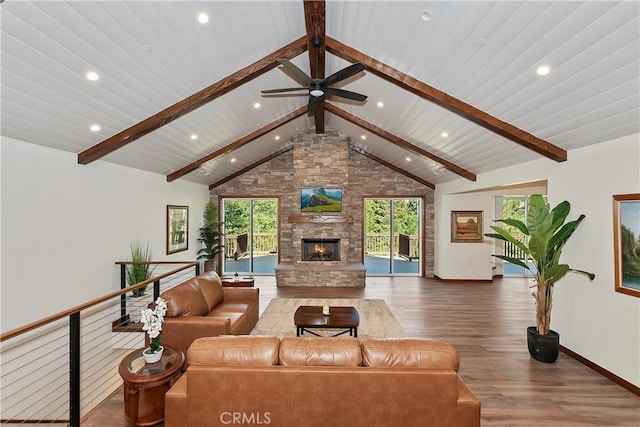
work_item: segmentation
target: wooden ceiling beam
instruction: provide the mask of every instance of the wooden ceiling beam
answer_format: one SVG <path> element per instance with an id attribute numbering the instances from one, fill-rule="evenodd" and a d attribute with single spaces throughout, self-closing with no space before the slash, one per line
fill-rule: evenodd
<path id="1" fill-rule="evenodd" d="M 447 169 L 471 181 L 476 181 L 476 174 L 463 168 L 436 155 L 401 138 L 343 110 L 328 102 L 326 106 L 326 110 L 392 143 L 397 146 L 428 158 L 442 165 Z"/>
<path id="2" fill-rule="evenodd" d="M 284 147 L 277 151 L 264 158 L 259 160 L 236 172 L 220 180 L 215 182 L 209 186 L 209 190 L 212 190 L 217 187 L 257 167 L 293 149 L 293 144 L 288 146 Z"/>
<path id="3" fill-rule="evenodd" d="M 167 176 L 167 181 L 171 182 L 197 169 L 204 164 L 210 161 L 214 160 L 239 148 L 256 139 L 301 116 L 307 112 L 307 106 L 305 105 L 275 121 L 264 126 L 223 147 L 207 155 L 174 172 Z"/>
<path id="4" fill-rule="evenodd" d="M 88 164 L 120 148 L 192 111 L 225 94 L 247 82 L 263 74 L 280 64 L 276 61 L 280 58 L 286 58 L 290 59 L 304 52 L 307 48 L 307 38 L 303 36 L 278 50 L 188 97 L 154 115 L 103 141 L 78 154 L 78 164 Z"/>
<path id="5" fill-rule="evenodd" d="M 418 80 L 394 68 L 376 60 L 328 36 L 325 42 L 327 51 L 344 59 L 351 62 L 361 62 L 366 66 L 368 71 L 410 92 L 436 104 L 485 128 L 555 161 L 562 162 L 567 160 L 567 154 L 565 150 L 484 112 Z"/>
<path id="6" fill-rule="evenodd" d="M 325 0 L 304 0 L 304 4 L 305 20 L 307 36 L 307 43 L 310 63 L 311 77 L 318 79 L 325 79 L 325 39 L 326 17 Z M 313 45 L 316 38 L 321 43 L 317 46 Z"/>
<path id="7" fill-rule="evenodd" d="M 308 48 L 310 64 L 311 77 L 315 79 L 325 79 L 325 56 L 326 49 L 325 45 L 326 17 L 326 9 L 324 0 L 304 0 L 305 23 L 306 27 Z M 325 126 L 324 112 L 325 110 L 325 100 L 326 94 L 316 101 L 316 109 L 308 113 L 314 115 L 314 122 L 317 134 L 323 134 Z"/>
<path id="8" fill-rule="evenodd" d="M 378 163 L 391 169 L 398 173 L 403 175 L 432 189 L 435 189 L 435 185 L 432 183 L 414 175 L 401 168 L 390 163 L 370 153 L 359 147 L 355 147 L 353 144 L 349 144 L 349 148 L 377 162 Z"/>

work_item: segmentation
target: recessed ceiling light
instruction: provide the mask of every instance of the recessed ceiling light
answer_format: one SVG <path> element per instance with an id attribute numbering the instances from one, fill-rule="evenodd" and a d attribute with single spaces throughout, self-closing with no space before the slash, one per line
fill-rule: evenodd
<path id="1" fill-rule="evenodd" d="M 420 12 L 420 18 L 425 22 L 430 20 L 432 16 L 431 12 L 427 9 L 425 9 Z"/>
<path id="2" fill-rule="evenodd" d="M 102 128 L 99 125 L 95 124 L 93 125 L 91 125 L 90 128 L 91 131 L 96 132 L 100 130 Z"/>
<path id="3" fill-rule="evenodd" d="M 549 66 L 543 65 L 539 67 L 538 67 L 537 71 L 536 71 L 538 75 L 543 76 L 545 76 L 549 74 L 551 70 L 551 69 Z"/>
<path id="4" fill-rule="evenodd" d="M 261 104 L 259 102 L 255 102 L 257 103 L 254 103 L 254 108 L 256 109 L 260 108 Z"/>
<path id="5" fill-rule="evenodd" d="M 204 13 L 199 13 L 198 16 L 198 20 L 201 24 L 205 24 L 209 21 L 209 17 L 208 14 Z"/>
<path id="6" fill-rule="evenodd" d="M 236 162 L 236 158 L 231 158 L 230 161 L 231 162 L 233 163 Z"/>
<path id="7" fill-rule="evenodd" d="M 377 104 L 378 107 L 382 108 L 384 107 L 384 103 L 382 101 L 378 101 Z"/>
<path id="8" fill-rule="evenodd" d="M 406 161 L 409 162 L 411 161 L 411 158 L 410 157 L 406 157 Z"/>
<path id="9" fill-rule="evenodd" d="M 276 135 L 274 139 L 277 141 L 281 138 L 280 137 L 279 135 Z"/>
<path id="10" fill-rule="evenodd" d="M 441 135 L 444 139 L 445 138 L 449 136 L 447 132 L 442 132 Z"/>
<path id="11" fill-rule="evenodd" d="M 483 38 L 481 38 L 477 40 L 477 44 L 480 46 L 485 46 L 487 43 L 487 39 Z"/>
<path id="12" fill-rule="evenodd" d="M 368 139 L 367 138 L 366 135 L 361 135 L 361 139 L 364 140 Z"/>
<path id="13" fill-rule="evenodd" d="M 191 134 L 190 137 L 191 140 L 195 140 L 198 139 L 198 135 L 196 134 Z"/>
<path id="14" fill-rule="evenodd" d="M 95 81 L 99 80 L 100 77 L 97 72 L 91 71 L 87 73 L 86 74 L 86 78 L 91 81 Z"/>

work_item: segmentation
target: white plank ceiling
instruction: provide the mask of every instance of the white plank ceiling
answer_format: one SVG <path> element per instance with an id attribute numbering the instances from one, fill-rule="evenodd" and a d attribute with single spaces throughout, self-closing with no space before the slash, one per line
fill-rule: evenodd
<path id="1" fill-rule="evenodd" d="M 326 35 L 404 73 L 565 150 L 569 150 L 640 132 L 640 22 L 638 1 L 326 1 Z M 153 115 L 305 35 L 304 7 L 302 1 L 6 1 L 0 5 L 1 38 L 1 135 L 67 151 L 79 153 Z M 259 91 L 298 85 L 278 67 L 174 121 L 105 156 L 102 160 L 167 175 L 306 105 L 307 94 L 264 98 Z M 341 87 L 369 96 L 364 105 L 330 98 L 328 102 L 417 146 L 476 174 L 535 159 L 540 155 L 365 71 Z M 298 133 L 313 128 L 313 118 L 304 115 L 236 150 L 209 162 L 181 178 L 210 185 L 282 149 Z M 324 125 L 352 137 L 354 145 L 422 179 L 436 184 L 460 178 L 442 165 L 401 148 L 327 111 Z M 327 52 L 326 76 L 350 64 Z M 310 74 L 309 55 L 307 51 L 291 61 Z M 550 75 L 538 76 L 535 69 L 544 64 L 551 67 Z M 88 71 L 96 71 L 101 78 L 93 83 L 84 77 Z M 200 25 L 196 16 L 207 12 L 210 22 Z M 95 133 L 88 128 L 95 123 L 102 128 Z"/>

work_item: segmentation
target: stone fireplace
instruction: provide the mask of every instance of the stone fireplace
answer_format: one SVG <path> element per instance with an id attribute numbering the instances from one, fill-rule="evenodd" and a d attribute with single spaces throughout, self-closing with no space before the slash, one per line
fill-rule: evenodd
<path id="1" fill-rule="evenodd" d="M 354 225 L 353 213 L 357 213 L 359 208 L 358 200 L 349 190 L 349 138 L 334 131 L 319 135 L 310 131 L 294 137 L 292 150 L 293 164 L 292 186 L 296 191 L 287 198 L 282 208 L 280 262 L 275 271 L 277 286 L 356 287 L 363 287 L 365 283 L 365 269 L 362 263 L 360 251 L 356 248 L 360 228 Z M 300 188 L 343 188 L 342 212 L 301 212 L 301 200 Z"/>

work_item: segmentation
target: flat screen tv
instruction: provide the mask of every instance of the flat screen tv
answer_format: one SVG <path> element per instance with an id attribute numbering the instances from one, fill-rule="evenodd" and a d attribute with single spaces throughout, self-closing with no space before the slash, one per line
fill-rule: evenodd
<path id="1" fill-rule="evenodd" d="M 301 212 L 342 212 L 342 188 L 301 188 Z"/>

